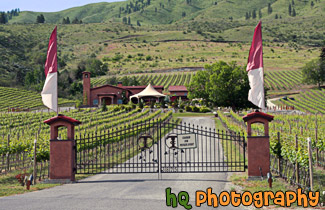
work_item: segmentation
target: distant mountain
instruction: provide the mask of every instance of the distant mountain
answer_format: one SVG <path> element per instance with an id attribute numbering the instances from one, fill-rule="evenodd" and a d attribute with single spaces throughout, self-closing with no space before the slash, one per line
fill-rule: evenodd
<path id="1" fill-rule="evenodd" d="M 46 23 L 61 23 L 64 18 L 69 17 L 70 21 L 76 18 L 86 23 L 96 23 L 113 21 L 114 22 L 127 22 L 130 17 L 131 24 L 151 25 L 170 24 L 179 22 L 198 21 L 215 21 L 225 19 L 241 21 L 248 19 L 260 19 L 260 15 L 264 19 L 280 19 L 295 17 L 317 17 L 321 18 L 325 11 L 325 1 L 321 0 L 228 0 L 128 0 L 128 1 L 108 3 L 101 3 L 89 4 L 84 6 L 72 8 L 58 12 L 28 12 L 30 11 L 21 12 L 19 16 L 12 18 L 8 23 L 35 23 L 38 15 L 43 14 L 45 18 Z"/>

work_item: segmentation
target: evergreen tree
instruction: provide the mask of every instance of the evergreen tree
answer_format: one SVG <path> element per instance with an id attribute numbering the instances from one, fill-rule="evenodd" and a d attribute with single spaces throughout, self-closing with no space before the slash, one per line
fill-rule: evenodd
<path id="1" fill-rule="evenodd" d="M 271 3 L 268 3 L 268 14 L 271 14 L 272 12 L 272 10 Z"/>
<path id="2" fill-rule="evenodd" d="M 262 17 L 262 13 L 260 8 L 259 13 L 259 19 L 263 18 Z"/>
<path id="3" fill-rule="evenodd" d="M 276 14 L 275 17 L 275 19 L 278 19 L 278 14 Z"/>
<path id="4" fill-rule="evenodd" d="M 45 19 L 42 13 L 41 15 L 37 16 L 36 23 L 44 23 L 45 21 Z"/>
<path id="5" fill-rule="evenodd" d="M 124 24 L 127 24 L 127 18 L 125 17 L 124 16 L 122 20 Z"/>
<path id="6" fill-rule="evenodd" d="M 64 18 L 63 17 L 62 24 L 66 24 L 66 19 Z"/>
<path id="7" fill-rule="evenodd" d="M 293 8 L 292 15 L 294 18 L 296 15 L 296 13 L 295 8 Z"/>
<path id="8" fill-rule="evenodd" d="M 7 23 L 6 14 L 3 12 L 1 12 L 0 15 L 0 24 L 6 24 Z"/>
<path id="9" fill-rule="evenodd" d="M 292 0 L 292 5 L 293 7 L 295 3 L 294 0 Z"/>
<path id="10" fill-rule="evenodd" d="M 252 13 L 252 18 L 255 19 L 256 19 L 256 10 L 254 9 Z"/>
<path id="11" fill-rule="evenodd" d="M 70 24 L 70 20 L 69 17 L 67 17 L 66 22 L 66 24 Z"/>
<path id="12" fill-rule="evenodd" d="M 137 20 L 137 26 L 141 26 L 140 22 L 141 21 Z"/>
<path id="13" fill-rule="evenodd" d="M 246 13 L 245 18 L 247 21 L 249 19 L 249 15 L 247 11 Z"/>
<path id="14" fill-rule="evenodd" d="M 182 12 L 182 17 L 185 17 L 186 16 L 186 12 Z"/>
<path id="15" fill-rule="evenodd" d="M 132 18 L 128 17 L 128 25 L 131 25 L 131 19 Z"/>
<path id="16" fill-rule="evenodd" d="M 314 5 L 314 2 L 312 0 L 311 2 L 311 7 L 315 6 Z"/>
<path id="17" fill-rule="evenodd" d="M 289 16 L 291 16 L 292 11 L 291 4 L 289 2 L 288 13 L 289 11 Z"/>

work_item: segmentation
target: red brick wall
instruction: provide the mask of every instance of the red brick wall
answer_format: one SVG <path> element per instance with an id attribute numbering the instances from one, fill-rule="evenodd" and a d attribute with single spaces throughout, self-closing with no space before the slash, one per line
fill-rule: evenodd
<path id="1" fill-rule="evenodd" d="M 113 104 L 117 104 L 117 100 L 120 99 L 122 99 L 122 94 L 123 90 L 119 88 L 108 86 L 104 86 L 104 87 L 93 89 L 91 89 L 90 99 L 91 101 L 91 106 L 93 106 L 93 100 L 95 99 L 99 100 L 98 98 L 98 94 L 109 94 L 113 93 L 116 94 L 117 97 L 114 97 L 114 99 Z M 128 94 L 125 95 L 128 97 Z M 98 100 L 98 104 L 100 103 Z"/>
<path id="2" fill-rule="evenodd" d="M 186 97 L 188 92 L 189 91 L 170 91 L 171 96 L 174 96 L 172 95 L 176 94 L 176 96 L 185 96 L 186 93 Z"/>
<path id="3" fill-rule="evenodd" d="M 87 96 L 87 104 L 89 107 L 91 103 L 90 102 L 90 86 L 91 88 L 90 80 L 90 76 L 91 76 L 89 72 L 83 72 L 83 98 L 84 100 L 86 94 Z"/>

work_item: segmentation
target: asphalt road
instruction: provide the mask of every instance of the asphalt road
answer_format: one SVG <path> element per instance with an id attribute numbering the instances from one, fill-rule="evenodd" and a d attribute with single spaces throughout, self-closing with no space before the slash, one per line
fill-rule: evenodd
<path id="1" fill-rule="evenodd" d="M 200 207 L 195 207 L 195 192 L 198 190 L 206 191 L 207 188 L 212 188 L 212 192 L 218 195 L 225 190 L 229 191 L 227 184 L 227 176 L 230 174 L 224 173 L 176 173 L 174 174 L 163 174 L 160 180 L 157 174 L 99 174 L 80 181 L 73 184 L 67 184 L 49 189 L 19 195 L 0 198 L 0 209 L 10 210 L 13 209 L 17 210 L 38 209 L 67 209 L 71 210 L 96 209 L 120 209 L 147 210 L 174 209 L 166 206 L 166 196 L 165 189 L 171 187 L 171 192 L 177 194 L 182 191 L 188 192 L 189 198 L 189 204 L 195 209 L 214 209 L 204 204 Z M 186 122 L 197 124 L 201 126 L 214 128 L 214 120 L 210 118 L 201 117 L 203 118 L 186 118 Z M 217 208 L 219 209 L 242 209 L 231 206 Z M 182 206 L 178 205 L 177 209 L 186 209 Z"/>

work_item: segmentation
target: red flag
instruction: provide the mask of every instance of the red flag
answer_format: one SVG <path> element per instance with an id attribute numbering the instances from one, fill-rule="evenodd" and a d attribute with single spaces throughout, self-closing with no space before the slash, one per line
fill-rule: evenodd
<path id="1" fill-rule="evenodd" d="M 261 22 L 261 20 L 256 27 L 254 33 L 253 39 L 250 50 L 249 54 L 247 67 L 246 69 L 248 72 L 250 87 L 251 88 L 249 92 L 248 99 L 250 101 L 257 106 L 261 108 L 265 108 L 264 89 L 264 81 L 263 60 L 262 37 Z"/>
<path id="2" fill-rule="evenodd" d="M 56 26 L 50 37 L 49 43 L 48 46 L 47 57 L 45 65 L 45 72 L 46 80 L 43 87 L 42 94 L 41 92 L 43 104 L 49 108 L 57 112 L 58 107 L 57 82 L 57 32 L 57 28 Z"/>
<path id="3" fill-rule="evenodd" d="M 45 77 L 46 75 L 46 78 L 48 73 L 52 73 L 57 72 L 57 28 L 56 26 L 52 33 L 50 37 L 49 43 L 48 46 L 47 57 L 45 65 Z"/>

